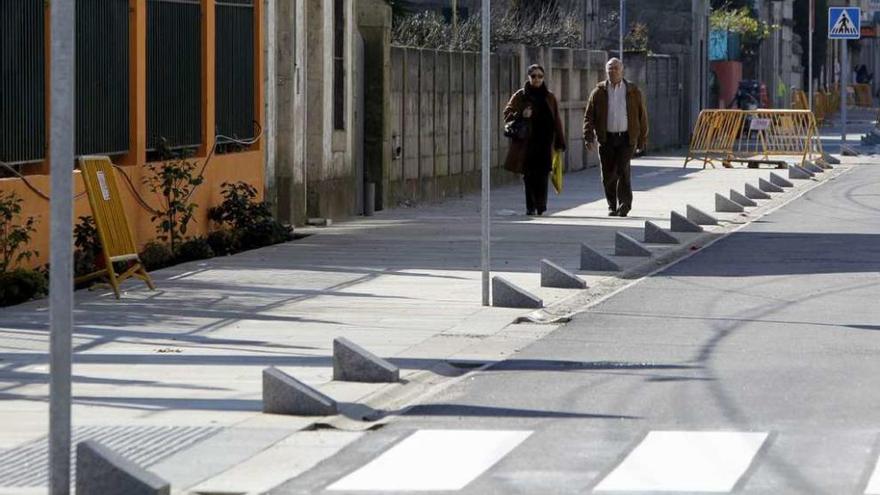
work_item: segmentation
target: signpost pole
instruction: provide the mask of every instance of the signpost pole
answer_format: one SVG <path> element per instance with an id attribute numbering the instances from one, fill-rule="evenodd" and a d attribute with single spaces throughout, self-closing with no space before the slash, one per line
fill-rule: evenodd
<path id="1" fill-rule="evenodd" d="M 814 7 L 814 0 L 809 0 L 809 8 L 808 59 L 808 107 L 812 112 L 813 108 L 813 99 L 814 95 L 813 84 L 813 38 L 815 18 Z"/>
<path id="2" fill-rule="evenodd" d="M 491 131 L 490 76 L 490 0 L 482 0 L 482 117 L 481 121 L 482 155 L 481 171 L 482 175 L 481 208 L 481 257 L 482 279 L 482 306 L 490 306 L 490 196 L 491 192 L 490 173 L 490 135 Z"/>
<path id="3" fill-rule="evenodd" d="M 72 196 L 74 152 L 74 94 L 75 0 L 50 2 L 50 141 L 49 145 L 51 194 L 50 207 L 50 290 L 49 294 L 50 332 L 49 415 L 49 494 L 54 495 L 69 495 L 71 478 L 71 392 L 73 272 L 72 267 Z"/>
<path id="4" fill-rule="evenodd" d="M 841 106 L 840 110 L 841 114 L 841 139 L 843 143 L 846 143 L 847 137 L 847 93 L 849 66 L 849 61 L 847 43 L 847 39 L 841 39 L 840 42 L 841 57 L 840 84 L 840 96 Z"/>
<path id="5" fill-rule="evenodd" d="M 625 0 L 620 0 L 619 5 L 619 58 L 623 63 L 624 55 L 624 43 L 625 21 Z"/>

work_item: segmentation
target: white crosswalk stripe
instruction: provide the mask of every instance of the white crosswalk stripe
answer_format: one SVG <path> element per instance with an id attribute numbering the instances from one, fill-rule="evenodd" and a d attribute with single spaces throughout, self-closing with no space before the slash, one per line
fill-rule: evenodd
<path id="1" fill-rule="evenodd" d="M 595 492 L 612 491 L 669 491 L 725 493 L 731 491 L 747 469 L 767 437 L 767 433 L 709 431 L 651 431 L 627 457 L 606 477 L 595 488 Z"/>
<path id="2" fill-rule="evenodd" d="M 865 495 L 880 495 L 880 458 L 876 462 L 874 470 L 872 475 L 868 483 L 865 491 Z"/>
<path id="3" fill-rule="evenodd" d="M 530 435 L 531 431 L 451 430 L 419 430 L 366 465 L 328 487 L 331 491 L 427 491 L 460 490 L 509 453 Z"/>

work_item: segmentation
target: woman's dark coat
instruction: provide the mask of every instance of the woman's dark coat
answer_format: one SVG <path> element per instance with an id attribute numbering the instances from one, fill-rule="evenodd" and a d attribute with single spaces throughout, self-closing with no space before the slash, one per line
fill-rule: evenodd
<path id="1" fill-rule="evenodd" d="M 504 110 L 504 122 L 511 122 L 520 117 L 527 106 L 532 106 L 532 117 L 528 119 L 530 127 L 529 138 L 523 140 L 511 139 L 505 163 L 505 169 L 515 173 L 524 174 L 528 172 L 547 172 L 551 171 L 553 148 L 564 151 L 566 147 L 563 128 L 558 109 L 558 103 L 555 97 L 549 90 L 528 88 L 530 83 L 526 82 L 526 86 L 513 94 Z M 549 111 L 549 118 L 542 125 L 540 120 L 541 103 L 545 104 L 545 109 Z M 544 101 L 535 100 L 536 94 L 543 95 Z"/>

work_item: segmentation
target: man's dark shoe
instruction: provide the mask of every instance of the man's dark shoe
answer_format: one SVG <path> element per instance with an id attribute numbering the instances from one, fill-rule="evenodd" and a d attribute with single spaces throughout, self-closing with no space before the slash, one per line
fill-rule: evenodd
<path id="1" fill-rule="evenodd" d="M 535 210 L 527 210 L 526 216 L 534 216 L 535 214 Z"/>
<path id="2" fill-rule="evenodd" d="M 608 216 L 618 216 L 618 211 L 614 210 L 609 210 L 608 212 Z"/>
<path id="3" fill-rule="evenodd" d="M 617 212 L 617 216 L 623 217 L 627 217 L 628 214 L 631 209 L 630 207 L 624 205 L 619 208 Z"/>

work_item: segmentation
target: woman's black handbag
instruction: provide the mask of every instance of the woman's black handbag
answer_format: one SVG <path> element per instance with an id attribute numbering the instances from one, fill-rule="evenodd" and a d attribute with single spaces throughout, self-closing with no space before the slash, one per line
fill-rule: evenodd
<path id="1" fill-rule="evenodd" d="M 524 119 L 519 118 L 506 123 L 504 129 L 504 136 L 516 140 L 524 140 L 528 138 L 529 131 L 528 122 Z"/>

